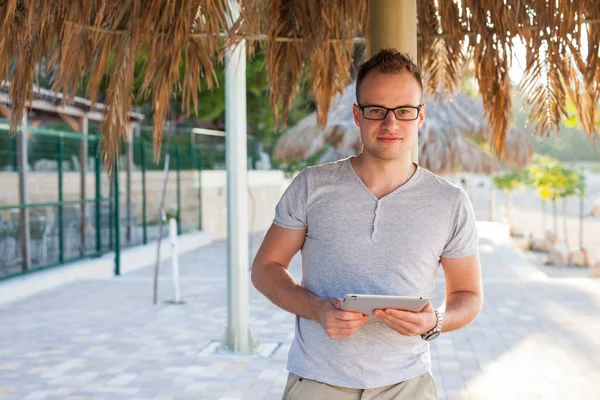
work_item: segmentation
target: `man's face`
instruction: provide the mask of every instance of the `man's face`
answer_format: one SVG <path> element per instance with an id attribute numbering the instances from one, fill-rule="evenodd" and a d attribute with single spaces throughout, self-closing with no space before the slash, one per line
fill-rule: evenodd
<path id="1" fill-rule="evenodd" d="M 381 160 L 393 160 L 406 157 L 410 159 L 410 153 L 418 134 L 418 129 L 423 125 L 425 114 L 425 106 L 422 107 L 417 119 L 412 121 L 398 120 L 390 110 L 384 120 L 372 120 L 364 118 L 363 113 L 355 103 L 353 107 L 354 121 L 360 129 L 364 150 L 374 157 Z M 378 71 L 371 71 L 362 81 L 359 91 L 360 102 L 362 106 L 376 105 L 388 108 L 396 108 L 402 106 L 411 106 L 416 107 L 421 104 L 421 89 L 416 79 L 408 72 L 403 72 L 396 74 L 385 74 Z"/>

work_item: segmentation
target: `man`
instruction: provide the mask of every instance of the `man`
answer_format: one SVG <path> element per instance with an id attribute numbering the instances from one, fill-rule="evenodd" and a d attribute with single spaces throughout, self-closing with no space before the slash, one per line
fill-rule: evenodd
<path id="1" fill-rule="evenodd" d="M 419 69 L 407 56 L 394 50 L 382 50 L 365 63 L 359 71 L 356 88 L 357 103 L 353 107 L 354 121 L 360 129 L 364 149 L 360 155 L 325 165 L 307 168 L 294 179 L 277 206 L 275 218 L 253 263 L 252 281 L 256 288 L 279 307 L 296 315 L 296 330 L 287 365 L 290 372 L 283 399 L 436 399 L 437 393 L 432 374 L 428 341 L 445 332 L 461 328 L 473 320 L 481 310 L 483 299 L 478 251 L 478 239 L 473 209 L 465 191 L 411 162 L 411 150 L 425 118 L 426 108 L 422 103 L 423 85 Z M 390 309 L 375 311 L 373 319 L 359 313 L 340 311 L 341 299 L 347 293 L 390 295 L 429 296 L 434 290 L 436 276 L 440 263 L 444 270 L 446 285 L 445 310 L 436 310 L 429 304 L 419 313 Z M 299 286 L 288 272 L 291 258 L 302 250 L 302 282 Z"/>

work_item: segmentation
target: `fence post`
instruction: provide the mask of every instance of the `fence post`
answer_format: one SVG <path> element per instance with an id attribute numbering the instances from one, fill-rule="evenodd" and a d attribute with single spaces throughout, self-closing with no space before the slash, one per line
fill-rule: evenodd
<path id="1" fill-rule="evenodd" d="M 87 198 L 86 188 L 88 156 L 88 118 L 86 114 L 81 120 L 82 134 L 80 141 L 80 196 L 81 202 L 80 206 L 81 212 L 81 222 L 80 229 L 81 243 L 80 254 L 83 258 L 87 249 L 86 237 L 87 219 L 87 206 L 86 202 Z"/>
<path id="2" fill-rule="evenodd" d="M 109 246 L 110 250 L 114 250 L 114 242 L 113 238 L 114 234 L 113 229 L 114 231 L 114 188 L 113 177 L 108 177 L 110 178 L 108 183 L 109 191 L 108 201 L 109 205 Z"/>
<path id="3" fill-rule="evenodd" d="M 181 159 L 180 150 L 180 146 L 176 146 L 175 150 L 176 160 L 176 175 L 177 197 L 177 235 L 181 235 L 182 230 L 181 229 L 181 183 L 180 175 L 181 169 L 181 164 L 180 157 Z"/>
<path id="4" fill-rule="evenodd" d="M 193 142 L 194 144 L 193 138 L 192 140 L 194 134 L 192 131 L 189 136 L 190 140 L 189 139 L 188 156 L 188 169 L 192 171 L 194 164 L 194 147 Z"/>
<path id="5" fill-rule="evenodd" d="M 64 262 L 64 216 L 63 193 L 63 137 L 61 134 L 58 138 L 58 146 L 57 150 L 58 166 L 57 165 L 58 173 L 58 198 L 59 204 L 58 209 L 59 231 L 59 262 L 62 263 Z"/>
<path id="6" fill-rule="evenodd" d="M 131 245 L 133 238 L 133 220 L 134 216 L 132 213 L 132 174 L 134 159 L 133 153 L 134 149 L 133 128 L 130 123 L 127 128 L 127 136 L 128 138 L 126 142 L 126 179 L 126 218 L 127 222 L 126 227 L 126 239 L 128 244 Z"/>
<path id="7" fill-rule="evenodd" d="M 139 143 L 140 147 L 141 155 L 140 161 L 141 165 L 142 183 L 142 213 L 143 235 L 143 244 L 147 244 L 147 216 L 146 211 L 147 213 L 146 204 L 147 206 L 146 197 L 146 174 L 145 151 L 145 142 L 141 139 Z"/>
<path id="8" fill-rule="evenodd" d="M 96 142 L 95 151 L 96 156 L 95 159 L 95 209 L 96 243 L 96 250 L 99 255 L 102 249 L 101 248 L 101 172 L 101 163 L 99 155 L 99 138 Z"/>
<path id="9" fill-rule="evenodd" d="M 115 227 L 115 275 L 118 276 L 120 275 L 120 235 L 119 196 L 119 169 L 118 164 L 120 152 L 120 142 L 118 146 L 119 151 L 116 153 L 113 171 L 114 187 L 114 195 L 115 211 L 114 213 Z"/>
<path id="10" fill-rule="evenodd" d="M 13 171 L 16 172 L 18 171 L 18 152 L 17 135 L 14 135 L 11 140 L 12 144 L 13 160 Z"/>
<path id="11" fill-rule="evenodd" d="M 20 212 L 20 238 L 22 262 L 22 270 L 23 272 L 31 269 L 31 250 L 30 227 L 30 215 L 28 205 L 27 177 L 28 169 L 28 142 L 27 119 L 27 112 L 25 109 L 23 117 L 21 132 L 19 137 L 18 146 L 19 195 L 19 199 L 21 207 Z"/>

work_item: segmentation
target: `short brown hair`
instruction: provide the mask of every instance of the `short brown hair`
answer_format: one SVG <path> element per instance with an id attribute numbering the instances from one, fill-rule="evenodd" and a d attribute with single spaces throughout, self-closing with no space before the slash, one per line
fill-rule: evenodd
<path id="1" fill-rule="evenodd" d="M 357 78 L 356 89 L 356 98 L 359 103 L 359 90 L 362 82 L 369 72 L 376 70 L 382 73 L 389 74 L 397 74 L 406 71 L 413 75 L 413 76 L 417 81 L 421 89 L 421 96 L 423 93 L 423 84 L 422 75 L 418 67 L 407 54 L 400 52 L 395 49 L 382 49 L 369 59 L 360 67 Z"/>

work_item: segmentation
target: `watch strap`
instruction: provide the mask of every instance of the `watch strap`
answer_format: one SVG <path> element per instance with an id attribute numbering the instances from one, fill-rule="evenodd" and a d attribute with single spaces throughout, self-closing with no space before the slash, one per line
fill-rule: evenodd
<path id="1" fill-rule="evenodd" d="M 421 335 L 422 339 L 427 340 L 435 333 L 439 333 L 436 337 L 440 334 L 442 329 L 443 317 L 442 313 L 435 309 L 434 312 L 436 316 L 437 320 L 436 326 L 429 331 L 422 334 Z"/>

